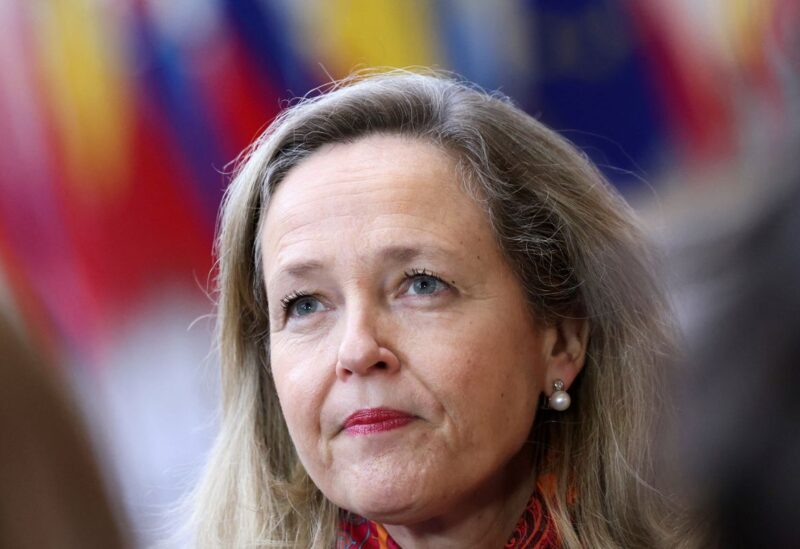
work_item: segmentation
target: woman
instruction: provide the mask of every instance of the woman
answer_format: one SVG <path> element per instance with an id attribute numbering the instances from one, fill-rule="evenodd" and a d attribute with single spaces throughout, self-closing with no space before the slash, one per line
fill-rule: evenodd
<path id="1" fill-rule="evenodd" d="M 669 348 L 670 322 L 646 252 L 628 209 L 593 166 L 568 143 L 502 98 L 446 77 L 398 72 L 356 78 L 318 97 L 302 101 L 283 112 L 250 151 L 225 197 L 219 237 L 219 337 L 223 382 L 222 429 L 198 497 L 194 520 L 198 546 L 351 547 L 653 547 L 669 543 L 664 500 L 646 481 L 651 472 L 648 439 L 660 361 Z"/>

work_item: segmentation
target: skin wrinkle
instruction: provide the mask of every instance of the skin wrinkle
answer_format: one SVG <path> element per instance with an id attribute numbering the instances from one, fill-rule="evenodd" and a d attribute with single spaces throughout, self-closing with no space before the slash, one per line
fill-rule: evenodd
<path id="1" fill-rule="evenodd" d="M 662 287 L 657 282 L 654 261 L 629 207 L 576 148 L 498 95 L 498 100 L 451 75 L 392 72 L 359 75 L 325 89 L 321 96 L 304 99 L 280 116 L 242 158 L 235 179 L 226 192 L 216 247 L 219 254 L 219 340 L 223 382 L 223 425 L 206 473 L 194 499 L 196 506 L 187 529 L 198 531 L 198 547 L 207 548 L 262 545 L 327 549 L 334 545 L 340 509 L 326 486 L 317 486 L 299 461 L 275 385 L 279 369 L 271 370 L 268 306 L 261 249 L 269 204 L 289 172 L 288 184 L 326 145 L 395 135 L 402 144 L 423 143 L 454 161 L 455 182 L 486 216 L 494 243 L 524 289 L 530 316 L 544 328 L 561 325 L 565 316 L 591 319 L 590 358 L 583 376 L 570 386 L 567 361 L 557 360 L 544 385 L 550 390 L 554 376 L 563 378 L 573 397 L 573 406 L 563 414 L 539 412 L 532 440 L 533 469 L 555 475 L 559 485 L 546 504 L 564 547 L 692 547 L 691 536 L 682 536 L 680 508 L 639 480 L 653 471 L 648 453 L 655 419 L 665 407 L 660 389 L 675 337 Z M 478 536 L 446 539 L 447 520 L 433 519 L 408 526 L 427 538 L 416 543 L 400 540 L 402 547 L 475 547 Z M 411 348 L 397 351 L 402 365 L 423 379 L 421 368 L 459 362 L 431 356 L 422 361 L 416 351 L 420 334 L 399 333 Z M 480 326 L 480 316 L 471 316 L 464 326 L 449 326 L 468 344 L 493 331 Z M 392 159 L 400 176 L 386 181 L 388 186 L 414 185 L 401 176 L 418 171 L 418 157 L 404 162 L 396 153 Z M 469 256 L 478 271 L 494 264 L 497 258 L 483 249 Z M 545 257 L 552 257 L 569 278 L 548 281 Z M 458 498 L 457 488 L 441 488 L 439 505 Z M 462 508 L 465 515 L 493 526 L 496 518 Z M 490 536 L 476 546 L 500 546 L 503 540 Z M 552 239 L 543 239 L 561 222 L 564 230 Z M 492 380 L 475 380 L 493 395 Z M 352 169 L 376 164 L 374 154 Z M 421 396 L 437 387 L 432 378 L 424 391 L 419 387 Z M 421 500 L 429 485 L 416 489 L 415 498 Z M 581 495 L 577 502 L 569 502 L 572 487 Z M 492 299 L 479 302 L 480 309 L 491 309 Z M 451 340 L 446 331 L 439 339 L 444 345 Z M 516 396 L 500 389 L 508 403 Z M 417 459 L 432 468 L 437 460 Z M 483 363 L 476 353 L 475 371 Z M 425 403 L 408 400 L 409 407 Z M 384 496 L 397 495 L 385 487 Z M 296 360 L 306 354 L 295 350 Z"/>
<path id="2" fill-rule="evenodd" d="M 285 255 L 280 252 L 275 262 L 275 267 L 270 271 L 265 270 L 269 275 L 268 277 L 270 281 L 277 281 L 273 284 L 269 284 L 268 291 L 284 295 L 289 292 L 280 292 L 277 290 L 279 282 L 284 278 L 283 272 L 287 270 L 287 265 L 293 263 L 294 259 L 290 254 L 288 260 Z M 459 246 L 451 242 L 448 246 L 443 246 L 439 244 L 427 246 L 433 250 L 429 252 L 430 257 L 439 255 L 452 257 L 462 262 L 467 254 L 467 251 L 459 253 L 457 250 Z M 297 244 L 305 242 L 318 242 L 318 238 L 314 237 L 302 238 L 292 240 L 287 238 L 290 233 L 301 230 L 301 228 L 295 228 L 284 236 L 279 239 L 278 244 L 280 248 L 285 248 L 293 244 Z M 433 236 L 441 239 L 441 235 L 435 234 L 417 229 L 408 229 L 408 232 L 420 232 L 423 234 Z M 323 260 L 315 260 L 316 263 L 323 265 L 332 263 L 328 258 Z M 441 254 L 436 251 L 436 247 L 441 249 Z M 469 291 L 469 286 L 465 286 L 464 290 Z M 390 231 L 390 228 L 385 228 L 384 231 Z"/>
<path id="3" fill-rule="evenodd" d="M 271 200 L 261 237 L 263 266 L 271 317 L 270 355 L 275 384 L 290 433 L 307 472 L 328 497 L 343 508 L 385 521 L 399 542 L 447 537 L 476 540 L 475 519 L 493 525 L 485 535 L 502 544 L 534 487 L 526 444 L 540 394 L 550 373 L 552 340 L 533 320 L 522 289 L 495 242 L 487 214 L 460 189 L 453 160 L 427 144 L 386 136 L 375 136 L 351 144 L 324 147 L 288 173 Z M 418 419 L 404 427 L 378 436 L 356 437 L 342 431 L 341 422 L 355 409 L 385 405 L 414 414 Z M 455 284 L 428 296 L 406 294 L 405 272 L 410 268 L 424 268 Z M 317 295 L 320 303 L 315 313 L 277 322 L 281 298 L 293 290 Z M 387 357 L 386 369 L 372 370 L 367 362 L 351 371 L 351 360 L 378 360 L 378 355 Z M 289 277 L 287 268 L 311 261 L 306 267 Z"/>

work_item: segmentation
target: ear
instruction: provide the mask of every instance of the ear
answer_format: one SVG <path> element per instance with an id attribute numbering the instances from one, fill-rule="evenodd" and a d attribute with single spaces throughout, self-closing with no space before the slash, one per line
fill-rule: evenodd
<path id="1" fill-rule="evenodd" d="M 546 370 L 544 382 L 544 393 L 549 396 L 553 391 L 553 383 L 560 378 L 563 382 L 567 391 L 582 369 L 585 362 L 589 331 L 589 322 L 585 319 L 564 319 L 558 325 L 548 327 L 545 331 L 543 351 L 545 355 Z"/>

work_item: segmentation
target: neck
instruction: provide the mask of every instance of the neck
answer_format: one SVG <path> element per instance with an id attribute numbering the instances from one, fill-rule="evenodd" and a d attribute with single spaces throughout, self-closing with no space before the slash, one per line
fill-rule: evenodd
<path id="1" fill-rule="evenodd" d="M 521 452 L 497 475 L 465 495 L 455 509 L 426 521 L 410 525 L 384 525 L 393 539 L 404 549 L 445 548 L 466 548 L 501 547 L 511 535 L 535 487 L 535 474 L 529 452 Z"/>

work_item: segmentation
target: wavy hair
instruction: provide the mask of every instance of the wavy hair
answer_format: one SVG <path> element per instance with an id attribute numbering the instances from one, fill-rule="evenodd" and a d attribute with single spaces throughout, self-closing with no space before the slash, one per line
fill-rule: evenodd
<path id="1" fill-rule="evenodd" d="M 570 143 L 496 93 L 491 94 L 446 74 L 395 71 L 354 76 L 285 109 L 244 155 L 224 199 L 218 233 L 218 336 L 222 381 L 222 427 L 202 481 L 194 495 L 193 528 L 197 547 L 334 547 L 338 509 L 320 493 L 301 466 L 288 433 L 270 372 L 267 304 L 260 258 L 259 235 L 270 198 L 288 171 L 324 144 L 354 141 L 373 133 L 396 134 L 424 140 L 456 157 L 464 188 L 487 213 L 499 246 L 525 290 L 532 312 L 546 323 L 556 324 L 563 318 L 584 318 L 590 325 L 586 364 L 570 390 L 574 403 L 567 412 L 538 411 L 531 437 L 537 469 L 557 478 L 557 487 L 546 503 L 565 547 L 673 547 L 670 504 L 651 484 L 653 465 L 650 437 L 659 408 L 658 392 L 664 363 L 673 343 L 673 321 L 654 271 L 653 260 L 628 206 L 584 155 Z"/>

